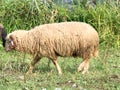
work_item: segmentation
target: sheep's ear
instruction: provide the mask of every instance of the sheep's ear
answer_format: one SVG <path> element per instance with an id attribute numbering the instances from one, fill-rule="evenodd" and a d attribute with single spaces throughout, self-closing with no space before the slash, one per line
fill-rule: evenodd
<path id="1" fill-rule="evenodd" d="M 10 39 L 12 40 L 11 45 L 14 47 L 18 46 L 17 45 L 17 41 L 15 36 L 14 35 L 10 35 Z"/>

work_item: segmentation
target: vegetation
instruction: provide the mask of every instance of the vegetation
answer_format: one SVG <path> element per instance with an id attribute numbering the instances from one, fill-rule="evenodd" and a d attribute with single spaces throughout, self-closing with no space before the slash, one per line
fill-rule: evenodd
<path id="1" fill-rule="evenodd" d="M 90 24 L 94 27 L 95 27 L 99 34 L 100 40 L 100 57 L 96 59 L 92 59 L 90 65 L 90 73 L 86 75 L 82 75 L 81 73 L 76 72 L 78 65 L 81 61 L 81 59 L 77 58 L 64 58 L 60 57 L 58 58 L 60 66 L 61 66 L 63 71 L 63 75 L 59 76 L 58 76 L 54 66 L 52 63 L 48 67 L 48 59 L 44 58 L 37 64 L 34 71 L 36 74 L 36 76 L 32 76 L 26 77 L 25 73 L 28 69 L 31 57 L 31 56 L 28 55 L 23 53 L 13 52 L 6 53 L 3 48 L 1 42 L 0 43 L 0 89 L 3 90 L 59 90 L 120 90 L 120 64 L 119 66 L 120 60 L 120 5 L 119 0 L 99 0 L 95 2 L 97 3 L 89 4 L 87 6 L 87 0 L 82 0 L 85 1 L 79 0 L 0 0 L 0 23 L 2 23 L 7 31 L 9 33 L 15 30 L 16 29 L 23 29 L 27 30 L 41 24 L 58 22 L 69 21 L 77 21 L 86 22 Z M 71 1 L 69 2 L 63 2 L 65 1 Z"/>
<path id="2" fill-rule="evenodd" d="M 69 3 L 61 1 L 64 3 L 60 3 L 61 0 L 55 1 L 57 0 L 52 0 L 55 2 L 53 2 L 50 0 L 8 0 L 1 0 L 0 3 L 0 23 L 3 23 L 8 33 L 16 29 L 26 29 L 26 30 L 41 24 L 48 23 L 58 22 L 69 21 L 77 21 L 86 22 L 94 26 L 98 32 L 100 37 L 100 41 L 101 45 L 105 45 L 112 47 L 119 47 L 120 45 L 120 6 L 119 2 L 117 2 L 113 0 L 109 0 L 105 2 L 100 2 L 102 3 L 96 2 L 98 3 L 94 5 L 88 4 L 87 7 L 85 3 L 86 0 L 83 2 L 81 2 L 78 0 L 67 0 L 65 1 L 69 1 Z M 56 4 L 57 2 L 61 4 L 60 5 Z M 97 0 L 100 1 L 102 0 Z"/>

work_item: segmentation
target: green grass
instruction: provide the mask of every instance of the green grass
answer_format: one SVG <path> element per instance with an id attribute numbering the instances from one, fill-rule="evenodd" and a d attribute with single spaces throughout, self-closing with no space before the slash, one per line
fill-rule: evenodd
<path id="1" fill-rule="evenodd" d="M 77 68 L 80 63 L 82 60 L 83 59 L 75 58 L 70 57 L 72 58 L 65 57 L 67 58 L 60 57 L 59 56 L 58 61 L 62 69 L 63 73 L 62 75 L 58 75 L 56 69 L 52 63 L 51 62 L 49 67 L 48 65 L 48 61 L 49 62 L 47 58 L 43 58 L 39 63 L 37 63 L 34 70 L 35 76 L 30 75 L 26 77 L 25 74 L 27 72 L 31 58 L 31 56 L 30 55 L 26 55 L 23 53 L 14 52 L 10 52 L 6 53 L 1 47 L 0 58 L 0 89 L 3 90 L 48 90 L 120 90 L 120 53 L 120 49 L 104 49 L 106 50 L 100 49 L 100 57 L 101 58 L 97 59 L 92 58 L 90 63 L 89 74 L 83 75 L 79 72 L 78 74 L 77 69 Z"/>
<path id="2" fill-rule="evenodd" d="M 90 24 L 94 27 L 95 27 L 99 35 L 100 39 L 100 46 L 102 46 L 100 49 L 100 58 L 96 59 L 92 58 L 90 63 L 89 74 L 85 75 L 83 75 L 76 70 L 82 59 L 76 58 L 65 58 L 59 57 L 58 60 L 63 72 L 63 74 L 62 75 L 58 75 L 56 69 L 52 63 L 51 62 L 49 67 L 48 64 L 49 60 L 47 58 L 43 58 L 38 64 L 37 62 L 34 72 L 37 76 L 30 76 L 26 77 L 25 74 L 27 72 L 31 58 L 31 56 L 23 53 L 13 52 L 15 51 L 6 53 L 3 48 L 1 44 L 0 45 L 0 90 L 120 90 L 120 12 L 119 14 L 120 10 L 119 4 L 116 4 L 114 0 L 110 0 L 113 1 L 109 3 L 106 1 L 102 4 L 97 4 L 97 6 L 93 8 L 85 8 L 85 7 L 82 3 L 70 4 L 64 6 L 66 7 L 62 7 L 65 5 L 58 5 L 53 2 L 49 2 L 45 4 L 41 2 L 39 1 L 41 0 L 0 0 L 0 23 L 2 23 L 7 31 L 9 33 L 15 30 L 16 29 L 23 29 L 27 30 L 35 26 L 46 23 L 50 23 L 68 21 L 79 21 L 86 22 Z M 115 48 L 117 49 L 112 49 Z"/>

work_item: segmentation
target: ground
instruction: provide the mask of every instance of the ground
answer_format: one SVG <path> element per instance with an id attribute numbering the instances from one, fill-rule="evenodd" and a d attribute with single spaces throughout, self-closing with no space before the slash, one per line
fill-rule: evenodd
<path id="1" fill-rule="evenodd" d="M 77 73 L 77 68 L 82 60 L 83 59 L 78 58 L 66 57 L 67 58 L 59 57 L 58 56 L 59 65 L 61 66 L 63 73 L 62 75 L 58 75 L 56 69 L 52 63 L 51 62 L 49 66 L 48 64 L 49 60 L 47 58 L 43 58 L 40 62 L 36 64 L 33 75 L 26 75 L 26 73 L 28 69 L 31 58 L 31 56 L 23 53 L 19 53 L 14 51 L 6 53 L 2 47 L 0 47 L 0 89 L 3 90 L 120 90 L 120 49 L 114 49 L 110 48 L 106 49 L 100 49 L 99 58 L 91 58 L 89 72 L 88 74 L 82 75 L 81 72 Z"/>

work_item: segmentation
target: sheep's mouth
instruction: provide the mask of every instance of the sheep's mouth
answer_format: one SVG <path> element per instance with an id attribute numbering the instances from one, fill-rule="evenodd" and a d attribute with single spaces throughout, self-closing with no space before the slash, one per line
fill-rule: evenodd
<path id="1" fill-rule="evenodd" d="M 12 52 L 16 51 L 14 50 L 16 49 L 5 49 L 5 50 L 7 53 Z"/>
<path id="2" fill-rule="evenodd" d="M 12 51 L 12 49 L 6 48 L 5 49 L 6 52 Z"/>
<path id="3" fill-rule="evenodd" d="M 6 52 L 9 52 L 11 50 L 9 49 L 5 49 Z"/>

